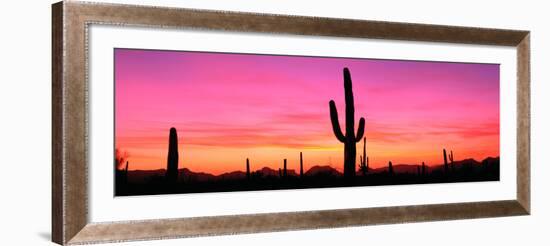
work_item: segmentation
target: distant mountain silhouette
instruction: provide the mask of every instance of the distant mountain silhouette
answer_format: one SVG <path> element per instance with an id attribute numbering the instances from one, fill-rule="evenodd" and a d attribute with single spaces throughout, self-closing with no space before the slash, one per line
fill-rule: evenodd
<path id="1" fill-rule="evenodd" d="M 482 163 L 485 162 L 489 162 L 489 164 L 495 164 L 500 162 L 500 158 L 498 157 L 489 157 L 485 158 L 482 162 Z"/>
<path id="2" fill-rule="evenodd" d="M 317 176 L 321 175 L 328 176 L 342 176 L 342 173 L 341 173 L 337 170 L 334 168 L 330 166 L 314 166 L 304 173 L 305 176 Z"/>
<path id="3" fill-rule="evenodd" d="M 291 169 L 287 169 L 287 175 L 290 176 L 299 176 L 299 174 L 295 171 L 297 170 Z"/>
<path id="4" fill-rule="evenodd" d="M 178 180 L 186 182 L 210 182 L 224 180 L 228 181 L 233 180 L 240 180 L 246 178 L 246 172 L 242 171 L 233 171 L 216 175 L 204 172 L 196 172 L 187 168 L 178 169 Z M 453 169 L 457 172 L 462 171 L 477 170 L 483 168 L 484 164 L 490 166 L 498 165 L 500 160 L 499 157 L 489 157 L 480 162 L 471 158 L 452 162 Z M 128 182 L 133 183 L 148 183 L 152 180 L 162 178 L 165 174 L 167 169 L 157 169 L 153 170 L 132 170 L 128 171 Z M 327 165 L 316 165 L 304 172 L 304 177 L 342 177 L 343 173 L 332 167 Z M 394 164 L 393 169 L 395 174 L 417 174 L 421 164 Z M 252 172 L 257 176 L 279 178 L 279 171 L 267 166 Z M 426 165 L 425 173 L 438 172 L 443 172 L 444 164 L 438 164 L 434 165 Z M 367 175 L 383 173 L 388 172 L 388 166 L 376 168 L 369 168 Z M 287 169 L 287 176 L 298 178 L 299 174 L 293 169 Z M 362 176 L 361 171 L 357 169 L 357 175 Z"/>
<path id="5" fill-rule="evenodd" d="M 394 173 L 417 173 L 417 167 L 419 167 L 422 165 L 420 164 L 394 164 L 392 165 Z M 378 168 L 374 169 L 373 168 L 370 172 L 378 173 L 383 172 L 388 172 L 388 166 Z"/>
<path id="6" fill-rule="evenodd" d="M 151 178 L 156 176 L 161 177 L 159 176 L 164 176 L 166 172 L 166 169 L 157 169 L 153 170 L 129 170 L 128 173 L 128 182 L 133 183 L 141 183 L 148 182 Z"/>
<path id="7" fill-rule="evenodd" d="M 234 172 L 224 173 L 222 174 L 217 176 L 218 179 L 229 180 L 242 179 L 246 178 L 246 172 L 242 171 L 232 171 Z"/>
<path id="8" fill-rule="evenodd" d="M 295 170 L 287 169 L 287 177 L 279 177 L 279 171 L 269 167 L 264 167 L 254 171 L 250 170 L 250 175 L 248 179 L 245 171 L 238 170 L 217 175 L 203 172 L 196 172 L 187 168 L 178 169 L 176 184 L 165 180 L 166 169 L 146 170 L 128 170 L 126 182 L 118 182 L 115 188 L 117 195 L 167 194 L 180 193 L 215 192 L 232 191 L 290 189 L 333 187 L 362 186 L 404 184 L 416 184 L 462 182 L 495 181 L 499 180 L 500 161 L 499 157 L 487 157 L 480 162 L 470 158 L 457 161 L 448 162 L 449 172 L 445 172 L 444 163 L 434 165 L 427 164 L 423 173 L 421 164 L 392 164 L 393 174 L 388 175 L 388 166 L 376 168 L 370 168 L 364 176 L 359 169 L 355 179 L 351 182 L 338 170 L 331 166 L 325 165 L 316 165 L 305 171 L 302 178 Z"/>
<path id="9" fill-rule="evenodd" d="M 208 173 L 202 172 L 194 172 L 188 169 L 189 168 L 185 168 L 183 169 L 179 169 L 179 174 L 180 180 L 183 176 L 184 181 L 201 182 L 214 181 L 216 178 L 216 176 Z"/>
<path id="10" fill-rule="evenodd" d="M 488 162 L 490 164 L 499 163 L 499 157 L 489 157 L 480 162 L 472 158 L 470 158 L 458 161 L 454 161 L 452 164 L 455 170 L 459 170 L 464 168 L 467 166 L 476 167 L 480 167 L 484 162 Z M 393 168 L 395 173 L 417 173 L 417 167 L 421 167 L 421 164 L 393 164 Z M 426 165 L 426 172 L 437 171 L 441 171 L 445 168 L 443 162 L 442 164 Z M 370 169 L 369 170 L 370 173 L 379 173 L 388 171 L 388 166 L 378 168 Z M 360 172 L 358 169 L 358 173 Z"/>
<path id="11" fill-rule="evenodd" d="M 263 175 L 261 176 L 267 177 L 271 176 L 278 177 L 279 175 L 278 170 L 275 170 L 268 167 L 263 167 L 263 168 L 255 172 L 261 173 Z"/>

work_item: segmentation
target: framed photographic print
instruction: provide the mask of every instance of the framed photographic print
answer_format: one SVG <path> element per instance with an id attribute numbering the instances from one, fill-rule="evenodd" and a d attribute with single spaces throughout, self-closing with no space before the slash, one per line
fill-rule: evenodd
<path id="1" fill-rule="evenodd" d="M 53 150 L 52 239 L 59 244 L 77 244 L 365 225 L 519 215 L 528 215 L 530 210 L 529 152 L 529 31 L 523 31 L 260 14 L 76 2 L 54 3 L 53 9 Z"/>

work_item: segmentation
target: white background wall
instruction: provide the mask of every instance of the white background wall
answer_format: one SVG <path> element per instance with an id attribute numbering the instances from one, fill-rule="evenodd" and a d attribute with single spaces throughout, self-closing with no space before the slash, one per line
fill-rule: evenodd
<path id="1" fill-rule="evenodd" d="M 525 244 L 532 245 L 548 245 L 550 241 L 547 235 L 550 227 L 550 170 L 545 152 L 548 148 L 550 111 L 544 107 L 549 104 L 550 59 L 550 32 L 546 23 L 550 21 L 544 1 L 425 1 L 389 0 L 368 2 L 346 0 L 330 1 L 236 0 L 152 1 L 118 1 L 137 4 L 156 4 L 194 8 L 349 18 L 517 29 L 531 30 L 532 53 L 532 216 L 501 218 L 361 227 L 214 237 L 131 243 L 123 245 L 219 245 L 284 245 L 308 244 L 325 245 L 344 244 L 397 245 L 478 245 L 484 244 L 499 245 Z M 0 63 L 0 245 L 49 245 L 50 229 L 51 137 L 50 22 L 50 0 L 8 1 L 0 7 Z"/>

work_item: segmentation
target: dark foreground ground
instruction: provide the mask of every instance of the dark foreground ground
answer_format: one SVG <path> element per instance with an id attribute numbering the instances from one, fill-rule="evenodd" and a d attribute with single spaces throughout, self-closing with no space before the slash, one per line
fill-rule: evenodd
<path id="1" fill-rule="evenodd" d="M 365 176 L 360 170 L 354 179 L 346 179 L 336 170 L 328 166 L 315 166 L 301 176 L 293 170 L 287 170 L 287 174 L 266 168 L 253 172 L 247 177 L 245 172 L 237 171 L 216 176 L 205 173 L 197 173 L 187 169 L 180 169 L 179 180 L 174 183 L 167 183 L 164 177 L 164 170 L 140 171 L 129 171 L 126 175 L 117 172 L 115 191 L 115 196 L 124 196 L 215 192 L 270 190 L 315 188 L 367 186 L 418 184 L 495 181 L 499 180 L 500 167 L 499 158 L 488 158 L 480 162 L 470 159 L 460 161 L 448 166 L 447 171 L 442 165 L 434 167 L 426 167 L 423 173 L 420 165 L 393 165 L 393 174 L 387 168 L 369 169 Z"/>

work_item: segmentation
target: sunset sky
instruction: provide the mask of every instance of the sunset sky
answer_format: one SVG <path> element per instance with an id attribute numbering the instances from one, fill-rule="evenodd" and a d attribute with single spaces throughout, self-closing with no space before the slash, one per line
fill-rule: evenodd
<path id="1" fill-rule="evenodd" d="M 455 160 L 470 158 L 480 160 L 489 156 L 499 156 L 499 65 L 362 59 L 237 54 L 193 52 L 115 49 L 115 147 L 128 153 L 129 170 L 166 168 L 169 128 L 176 127 L 179 140 L 179 167 L 216 174 L 245 169 L 246 158 L 250 158 L 251 169 L 256 170 L 265 166 L 278 169 L 286 157 L 289 169 L 299 170 L 299 152 L 303 151 L 305 171 L 315 165 L 329 165 L 343 171 L 343 144 L 338 141 L 332 131 L 329 114 L 329 100 L 335 100 L 339 115 L 341 127 L 345 131 L 345 112 L 343 78 L 343 68 L 348 67 L 351 73 L 355 103 L 356 129 L 360 116 L 366 119 L 367 154 L 372 168 L 386 165 L 390 160 L 395 164 L 417 164 L 423 161 L 430 165 L 443 163 L 442 149 L 453 150 Z M 361 141 L 357 146 L 357 163 L 362 149 Z"/>

